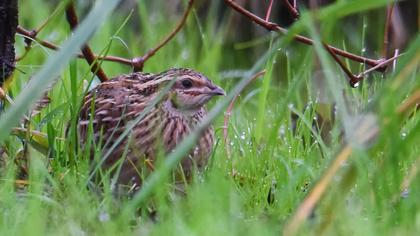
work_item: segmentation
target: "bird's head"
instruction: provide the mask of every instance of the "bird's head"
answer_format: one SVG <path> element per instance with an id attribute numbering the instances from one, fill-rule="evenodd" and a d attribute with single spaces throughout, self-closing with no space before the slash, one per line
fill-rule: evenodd
<path id="1" fill-rule="evenodd" d="M 192 111 L 200 109 L 204 105 L 213 97 L 217 95 L 226 95 L 224 90 L 215 84 L 206 77 L 200 73 L 190 69 L 171 69 L 162 73 L 157 76 L 162 76 L 165 80 L 170 81 L 176 79 L 171 89 L 171 93 L 170 100 L 174 108 L 179 110 L 186 111 Z"/>

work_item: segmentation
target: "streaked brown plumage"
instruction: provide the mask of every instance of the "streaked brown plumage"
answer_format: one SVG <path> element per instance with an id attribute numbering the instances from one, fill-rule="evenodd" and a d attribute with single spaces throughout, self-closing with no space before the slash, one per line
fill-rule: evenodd
<path id="1" fill-rule="evenodd" d="M 99 85 L 88 93 L 85 98 L 80 112 L 78 128 L 81 142 L 84 146 L 88 136 L 89 124 L 93 127 L 93 140 L 97 146 L 102 146 L 102 153 L 106 153 L 126 128 L 127 124 L 135 119 L 156 97 L 163 88 L 172 80 L 176 80 L 169 91 L 158 104 L 135 125 L 130 135 L 114 149 L 104 162 L 103 168 L 108 169 L 124 158 L 118 180 L 120 184 L 141 186 L 142 179 L 152 168 L 152 164 L 160 148 L 167 153 L 174 149 L 184 137 L 188 135 L 206 114 L 204 106 L 214 95 L 224 95 L 224 91 L 201 74 L 190 69 L 171 69 L 159 74 L 141 73 L 134 73 L 120 76 Z M 210 127 L 203 134 L 198 141 L 196 146 L 184 160 L 181 164 L 183 172 L 188 179 L 191 175 L 195 164 L 199 170 L 204 167 L 212 150 L 214 139 L 214 130 Z"/>

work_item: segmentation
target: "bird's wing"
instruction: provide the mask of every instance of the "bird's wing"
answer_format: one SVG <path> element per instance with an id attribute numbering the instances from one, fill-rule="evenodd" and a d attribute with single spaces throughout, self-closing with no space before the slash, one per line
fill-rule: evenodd
<path id="1" fill-rule="evenodd" d="M 96 141 L 101 140 L 115 139 L 124 131 L 127 122 L 134 119 L 135 116 L 142 112 L 147 105 L 148 100 L 149 97 L 144 95 L 138 89 L 139 80 L 143 79 L 147 79 L 147 77 L 139 77 L 135 78 L 124 75 L 102 83 L 92 90 L 85 96 L 79 115 L 79 132 L 81 139 L 81 143 L 85 142 L 88 134 L 89 126 L 91 123 L 95 142 Z"/>

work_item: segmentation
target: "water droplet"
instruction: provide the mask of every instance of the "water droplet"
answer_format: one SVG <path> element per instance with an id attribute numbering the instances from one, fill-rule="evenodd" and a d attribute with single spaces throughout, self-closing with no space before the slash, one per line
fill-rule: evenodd
<path id="1" fill-rule="evenodd" d="M 355 89 L 356 88 L 360 86 L 360 82 L 357 82 L 352 85 Z"/>
<path id="2" fill-rule="evenodd" d="M 281 125 L 279 130 L 279 134 L 283 136 L 284 134 L 285 136 L 285 126 L 283 125 Z"/>
<path id="3" fill-rule="evenodd" d="M 181 56 L 183 60 L 187 60 L 189 57 L 189 51 L 187 50 L 183 50 L 181 54 Z"/>
<path id="4" fill-rule="evenodd" d="M 241 136 L 239 137 L 243 140 L 245 140 L 245 136 L 246 138 L 245 133 L 246 132 L 242 132 Z"/>
<path id="5" fill-rule="evenodd" d="M 407 198 L 409 195 L 409 189 L 404 189 L 401 193 L 401 197 L 403 198 Z"/>
<path id="6" fill-rule="evenodd" d="M 99 215 L 99 221 L 104 222 L 106 222 L 110 220 L 110 218 L 109 214 L 105 212 L 101 212 Z"/>

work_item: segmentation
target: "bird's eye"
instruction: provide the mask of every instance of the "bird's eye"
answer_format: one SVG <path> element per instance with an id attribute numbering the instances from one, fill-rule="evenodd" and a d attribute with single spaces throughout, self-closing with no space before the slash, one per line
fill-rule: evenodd
<path id="1" fill-rule="evenodd" d="M 183 87 L 187 89 L 192 87 L 193 83 L 192 83 L 191 79 L 184 79 L 183 81 L 182 79 L 182 83 L 181 81 Z"/>

